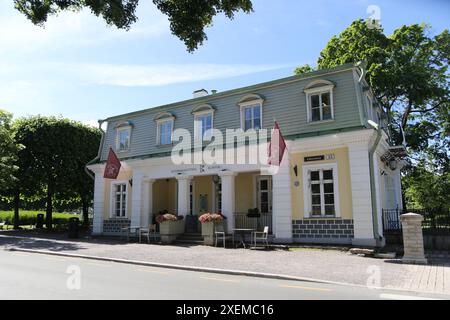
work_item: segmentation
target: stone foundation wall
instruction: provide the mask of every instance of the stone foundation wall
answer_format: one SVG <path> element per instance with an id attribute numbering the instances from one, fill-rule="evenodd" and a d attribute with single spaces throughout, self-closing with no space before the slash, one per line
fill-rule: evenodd
<path id="1" fill-rule="evenodd" d="M 354 220 L 333 218 L 333 219 L 328 218 L 326 219 L 313 219 L 293 220 L 293 238 L 295 242 L 304 242 L 327 243 L 350 243 L 354 236 Z"/>
<path id="2" fill-rule="evenodd" d="M 120 235 L 121 233 L 121 228 L 130 226 L 131 222 L 129 219 L 109 219 L 103 221 L 103 234 L 115 234 Z"/>

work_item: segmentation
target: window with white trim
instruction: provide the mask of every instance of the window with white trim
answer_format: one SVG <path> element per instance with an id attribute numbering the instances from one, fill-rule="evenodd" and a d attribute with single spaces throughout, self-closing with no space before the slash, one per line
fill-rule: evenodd
<path id="1" fill-rule="evenodd" d="M 128 127 L 121 127 L 117 128 L 117 138 L 116 149 L 118 152 L 127 151 L 129 150 L 130 145 L 131 127 L 127 126 Z"/>
<path id="2" fill-rule="evenodd" d="M 258 130 L 262 128 L 262 107 L 261 103 L 256 103 L 258 104 L 254 104 L 243 106 L 242 107 L 241 115 L 242 119 L 242 128 L 244 131 L 251 130 L 251 129 Z"/>
<path id="3" fill-rule="evenodd" d="M 207 112 L 199 113 L 194 115 L 194 126 L 195 124 L 194 131 L 195 139 L 198 140 L 211 140 L 212 135 L 213 123 L 213 114 L 212 110 Z"/>
<path id="4" fill-rule="evenodd" d="M 310 88 L 303 90 L 306 94 L 307 104 L 307 121 L 311 123 L 334 120 L 334 111 L 333 92 L 334 84 L 329 84 L 316 87 Z M 329 83 L 328 81 L 325 83 Z"/>
<path id="5" fill-rule="evenodd" d="M 127 183 L 117 183 L 112 185 L 113 191 L 113 208 L 112 212 L 114 213 L 111 215 L 117 218 L 126 218 L 127 216 Z"/>
<path id="6" fill-rule="evenodd" d="M 161 145 L 167 145 L 172 144 L 173 121 L 172 119 L 171 119 L 167 120 L 162 120 L 158 121 L 158 144 Z"/>
<path id="7" fill-rule="evenodd" d="M 334 217 L 339 216 L 339 210 L 337 174 L 337 166 L 333 164 L 334 165 L 328 165 L 304 168 L 305 186 L 304 184 L 305 194 L 305 209 L 306 215 L 312 218 L 317 217 Z"/>

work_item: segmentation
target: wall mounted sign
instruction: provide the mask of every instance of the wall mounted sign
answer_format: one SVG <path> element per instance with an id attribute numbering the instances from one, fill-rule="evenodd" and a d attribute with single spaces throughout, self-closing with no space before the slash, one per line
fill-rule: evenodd
<path id="1" fill-rule="evenodd" d="M 174 174 L 193 174 L 212 173 L 217 173 L 222 170 L 222 166 L 218 165 L 199 165 L 196 167 L 194 167 L 182 169 L 172 170 L 171 173 Z"/>
<path id="2" fill-rule="evenodd" d="M 315 156 L 305 157 L 304 160 L 306 162 L 320 161 L 325 160 L 325 156 L 323 155 L 318 155 L 320 156 Z"/>
<path id="3" fill-rule="evenodd" d="M 324 155 L 320 155 L 307 157 L 304 158 L 305 163 L 306 162 L 320 161 L 327 160 L 334 160 L 335 158 L 335 154 L 328 154 Z"/>

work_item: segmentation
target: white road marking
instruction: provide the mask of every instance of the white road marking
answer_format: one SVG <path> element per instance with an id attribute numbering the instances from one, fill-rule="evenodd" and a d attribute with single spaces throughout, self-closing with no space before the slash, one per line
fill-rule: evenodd
<path id="1" fill-rule="evenodd" d="M 306 290 L 315 291 L 329 292 L 333 290 L 325 288 L 306 287 L 302 286 L 288 285 L 280 285 L 280 287 L 285 288 L 290 288 Z"/>
<path id="2" fill-rule="evenodd" d="M 416 296 L 399 295 L 395 294 L 380 294 L 380 298 L 384 299 L 399 300 L 440 300 L 438 299 L 428 298 Z"/>

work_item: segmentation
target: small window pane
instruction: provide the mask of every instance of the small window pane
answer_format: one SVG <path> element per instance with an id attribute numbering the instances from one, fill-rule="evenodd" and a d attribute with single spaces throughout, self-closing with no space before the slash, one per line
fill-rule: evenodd
<path id="1" fill-rule="evenodd" d="M 322 99 L 322 107 L 329 107 L 330 105 L 330 93 L 324 93 L 321 95 Z"/>
<path id="2" fill-rule="evenodd" d="M 313 108 L 312 111 L 312 121 L 318 121 L 322 120 L 320 118 L 320 108 Z"/>
<path id="3" fill-rule="evenodd" d="M 319 171 L 312 171 L 311 174 L 311 179 L 312 181 L 316 181 L 320 180 Z"/>
<path id="4" fill-rule="evenodd" d="M 327 120 L 332 119 L 331 108 L 330 106 L 324 106 L 323 109 L 322 114 L 323 112 L 323 120 Z"/>
<path id="5" fill-rule="evenodd" d="M 268 202 L 268 194 L 267 192 L 263 192 L 262 194 L 261 192 L 261 202 Z"/>
<path id="6" fill-rule="evenodd" d="M 319 108 L 320 104 L 320 99 L 319 95 L 312 95 L 311 98 L 311 104 L 312 108 Z"/>
<path id="7" fill-rule="evenodd" d="M 321 214 L 321 206 L 312 206 L 312 216 L 320 216 Z"/>
<path id="8" fill-rule="evenodd" d="M 332 180 L 333 178 L 333 171 L 331 170 L 324 170 L 323 173 L 324 180 Z"/>
<path id="9" fill-rule="evenodd" d="M 324 186 L 324 192 L 327 193 L 333 193 L 334 191 L 334 184 L 332 183 L 325 183 Z"/>
<path id="10" fill-rule="evenodd" d="M 268 181 L 266 180 L 260 180 L 260 189 L 263 190 L 268 190 Z"/>
<path id="11" fill-rule="evenodd" d="M 312 184 L 311 186 L 311 190 L 313 194 L 320 194 L 320 184 Z"/>
<path id="12" fill-rule="evenodd" d="M 320 205 L 321 203 L 321 199 L 320 195 L 312 195 L 312 204 L 315 205 Z"/>
<path id="13" fill-rule="evenodd" d="M 333 204 L 334 204 L 334 194 L 326 194 L 325 197 L 325 203 L 326 205 Z"/>
<path id="14" fill-rule="evenodd" d="M 335 215 L 335 209 L 334 205 L 325 205 L 325 215 Z"/>

